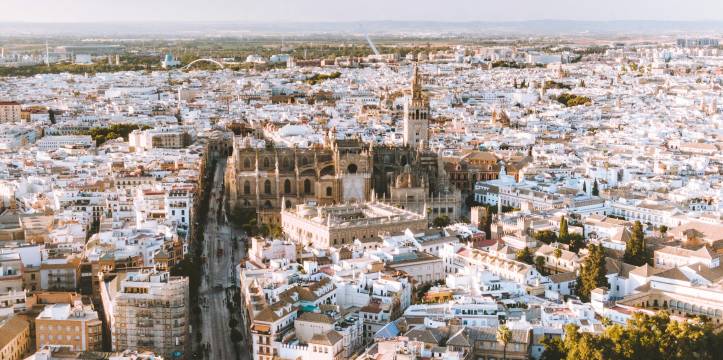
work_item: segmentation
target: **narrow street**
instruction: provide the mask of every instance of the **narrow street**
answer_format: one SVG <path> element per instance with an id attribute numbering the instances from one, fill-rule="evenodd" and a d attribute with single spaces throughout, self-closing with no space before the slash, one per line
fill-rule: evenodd
<path id="1" fill-rule="evenodd" d="M 199 291 L 199 299 L 201 310 L 201 327 L 202 339 L 201 343 L 209 346 L 206 359 L 230 360 L 238 358 L 231 337 L 231 329 L 228 322 L 232 317 L 227 306 L 227 301 L 231 300 L 235 283 L 235 273 L 238 262 L 244 255 L 244 246 L 232 247 L 233 237 L 240 234 L 233 234 L 231 227 L 227 225 L 225 210 L 223 206 L 224 176 L 226 160 L 222 159 L 218 163 L 215 171 L 209 204 L 207 222 L 205 226 L 205 237 L 203 255 L 206 260 L 203 266 L 201 283 Z M 249 353 L 241 350 L 240 359 L 249 359 Z M 233 314 L 233 318 L 238 319 L 239 314 Z"/>

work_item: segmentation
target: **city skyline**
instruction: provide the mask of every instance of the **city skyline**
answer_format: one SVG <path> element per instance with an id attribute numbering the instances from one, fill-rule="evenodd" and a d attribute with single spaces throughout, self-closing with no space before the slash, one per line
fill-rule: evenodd
<path id="1" fill-rule="evenodd" d="M 0 15 L 0 360 L 430 360 L 717 359 L 723 338 L 723 0 L 507 0 L 367 0 L 363 2 L 303 0 L 267 2 L 244 0 L 3 0 Z"/>

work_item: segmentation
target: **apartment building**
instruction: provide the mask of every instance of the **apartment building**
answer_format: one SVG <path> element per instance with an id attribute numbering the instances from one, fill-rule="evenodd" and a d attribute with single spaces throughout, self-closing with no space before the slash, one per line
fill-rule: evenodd
<path id="1" fill-rule="evenodd" d="M 179 188 L 167 190 L 164 199 L 164 208 L 166 212 L 166 218 L 177 224 L 179 227 L 188 228 L 191 220 L 191 210 L 193 207 L 193 200 L 194 194 L 193 189 Z"/>
<path id="2" fill-rule="evenodd" d="M 112 314 L 110 323 L 113 349 L 119 350 L 129 349 L 143 351 L 153 351 L 169 358 L 184 354 L 189 343 L 188 306 L 188 279 L 183 277 L 172 277 L 169 272 L 147 271 L 130 272 L 121 280 L 117 290 L 107 289 L 102 295 L 105 308 Z"/>
<path id="3" fill-rule="evenodd" d="M 0 123 L 16 122 L 20 122 L 21 118 L 21 107 L 19 102 L 13 101 L 0 101 Z"/>
<path id="4" fill-rule="evenodd" d="M 611 203 L 611 214 L 632 222 L 637 220 L 643 223 L 649 223 L 655 226 L 665 225 L 669 227 L 674 227 L 679 226 L 681 221 L 677 217 L 683 213 L 670 203 L 657 201 L 624 199 L 621 198 Z"/>
<path id="5" fill-rule="evenodd" d="M 405 272 L 415 279 L 418 285 L 435 282 L 443 280 L 445 276 L 444 261 L 440 258 L 422 251 L 409 251 L 404 253 L 395 254 L 391 257 L 391 261 L 386 262 L 387 266 L 393 269 Z"/>
<path id="6" fill-rule="evenodd" d="M 84 306 L 79 301 L 72 305 L 67 303 L 47 305 L 35 320 L 36 346 L 41 347 L 47 345 L 60 345 L 69 346 L 72 350 L 81 351 L 92 351 L 101 350 L 102 344 L 102 324 L 97 312 L 93 310 L 88 306 Z"/>
<path id="7" fill-rule="evenodd" d="M 7 360 L 17 360 L 24 359 L 26 354 L 33 350 L 31 341 L 30 330 L 30 323 L 16 315 L 4 319 L 0 319 L 0 359 Z"/>
<path id="8" fill-rule="evenodd" d="M 190 145 L 192 140 L 191 135 L 184 129 L 176 127 L 167 127 L 163 128 L 142 130 L 134 130 L 129 136 L 129 143 L 131 147 L 138 149 L 146 149 L 161 148 L 178 149 L 186 147 Z"/>
<path id="9" fill-rule="evenodd" d="M 39 150 L 46 151 L 50 151 L 66 147 L 75 147 L 90 148 L 95 146 L 95 142 L 90 135 L 59 135 L 57 136 L 46 136 L 36 142 L 36 145 Z"/>

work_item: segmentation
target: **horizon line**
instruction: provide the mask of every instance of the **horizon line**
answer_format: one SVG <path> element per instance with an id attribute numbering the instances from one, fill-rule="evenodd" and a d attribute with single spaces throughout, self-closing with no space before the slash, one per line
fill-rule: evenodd
<path id="1" fill-rule="evenodd" d="M 339 21 L 327 20 L 300 20 L 296 21 L 284 20 L 270 20 L 264 21 L 242 20 L 148 20 L 125 20 L 103 21 L 24 21 L 20 20 L 6 21 L 0 20 L 0 25 L 5 24 L 121 24 L 154 24 L 158 23 L 173 24 L 267 24 L 277 24 L 281 23 L 290 24 L 330 24 L 363 23 L 383 22 L 392 23 L 426 23 L 449 24 L 490 23 L 496 24 L 513 23 L 550 22 L 575 22 L 598 23 L 627 22 L 646 22 L 669 23 L 707 23 L 714 22 L 723 23 L 723 19 L 670 20 L 662 19 L 613 19 L 599 20 L 542 18 L 538 19 L 514 20 L 402 20 L 385 19 L 377 20 L 343 20 Z"/>

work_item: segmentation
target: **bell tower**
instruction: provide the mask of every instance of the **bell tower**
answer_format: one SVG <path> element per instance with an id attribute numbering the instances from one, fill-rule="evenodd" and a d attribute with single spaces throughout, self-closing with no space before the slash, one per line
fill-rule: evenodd
<path id="1" fill-rule="evenodd" d="M 413 74 L 411 86 L 411 99 L 405 104 L 403 124 L 404 145 L 416 148 L 420 147 L 420 143 L 424 146 L 428 145 L 429 119 L 430 109 L 428 100 L 422 92 L 422 83 L 418 68 L 415 63 L 413 70 Z"/>

